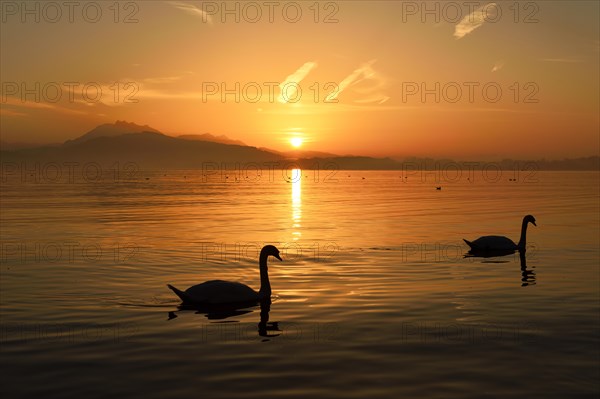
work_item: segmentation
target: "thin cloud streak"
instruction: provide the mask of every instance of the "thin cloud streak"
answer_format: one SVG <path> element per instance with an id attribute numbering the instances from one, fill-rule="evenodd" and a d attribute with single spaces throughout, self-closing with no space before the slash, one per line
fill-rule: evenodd
<path id="1" fill-rule="evenodd" d="M 21 117 L 25 117 L 28 115 L 25 113 L 19 112 L 9 109 L 4 108 L 0 108 L 0 115 L 7 116 Z"/>
<path id="2" fill-rule="evenodd" d="M 212 25 L 213 21 L 211 16 L 203 10 L 191 4 L 186 3 L 184 2 L 175 1 L 166 3 L 191 15 L 196 16 L 202 18 L 202 21 Z"/>
<path id="3" fill-rule="evenodd" d="M 582 63 L 583 61 L 584 60 L 569 58 L 545 58 L 540 60 L 546 62 L 563 63 Z"/>
<path id="4" fill-rule="evenodd" d="M 373 59 L 357 68 L 353 72 L 340 82 L 338 86 L 338 90 L 331 93 L 327 96 L 327 101 L 331 102 L 336 101 L 339 95 L 347 88 L 352 85 L 354 85 L 366 80 L 375 80 L 379 83 L 376 87 L 372 87 L 362 91 L 371 95 L 365 98 L 354 101 L 358 103 L 376 103 L 381 104 L 389 100 L 389 97 L 380 93 L 371 94 L 384 85 L 381 78 L 376 73 L 372 66 L 377 60 Z"/>
<path id="5" fill-rule="evenodd" d="M 287 103 L 291 100 L 295 100 L 297 90 L 295 89 L 301 81 L 309 74 L 311 70 L 318 66 L 316 62 L 306 62 L 292 74 L 286 77 L 286 78 L 279 86 L 280 90 L 280 94 L 278 100 L 281 103 Z"/>
<path id="6" fill-rule="evenodd" d="M 182 76 L 169 76 L 167 77 L 146 78 L 143 81 L 147 83 L 154 84 L 164 84 L 176 82 L 182 79 Z"/>
<path id="7" fill-rule="evenodd" d="M 486 21 L 486 16 L 491 17 L 493 16 L 488 15 L 487 12 L 490 8 L 496 9 L 499 7 L 494 3 L 490 3 L 480 7 L 476 9 L 471 13 L 463 18 L 455 27 L 454 37 L 460 39 L 472 32 L 476 29 L 482 26 Z M 495 14 L 493 17 L 495 18 Z"/>
<path id="8" fill-rule="evenodd" d="M 288 107 L 284 108 L 279 108 L 265 109 L 261 112 L 271 115 L 314 115 L 349 112 L 371 112 L 394 111 L 407 111 L 411 110 L 418 111 L 435 111 L 452 113 L 461 112 L 469 113 L 472 112 L 484 113 L 488 112 L 497 113 L 528 114 L 539 114 L 543 112 L 536 110 L 515 109 L 495 107 L 485 108 L 480 107 L 476 108 L 466 107 L 446 107 L 438 105 L 434 105 L 424 106 L 423 104 L 415 105 L 390 105 L 368 104 L 328 104 L 327 108 L 316 104 L 311 104 L 300 107 L 292 108 Z"/>
<path id="9" fill-rule="evenodd" d="M 505 64 L 504 61 L 497 61 L 491 71 L 492 72 L 496 72 L 503 68 Z"/>
<path id="10" fill-rule="evenodd" d="M 2 100 L 2 105 L 7 105 L 19 108 L 35 109 L 40 110 L 45 110 L 74 115 L 84 115 L 88 113 L 86 112 L 72 109 L 42 102 L 23 101 L 14 97 L 8 97 Z M 14 114 L 19 112 L 13 112 Z"/>

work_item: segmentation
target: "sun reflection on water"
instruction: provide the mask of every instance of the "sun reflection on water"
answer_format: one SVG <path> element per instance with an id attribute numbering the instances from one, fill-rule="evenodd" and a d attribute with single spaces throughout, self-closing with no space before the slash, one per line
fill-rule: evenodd
<path id="1" fill-rule="evenodd" d="M 301 227 L 301 218 L 302 214 L 301 203 L 301 197 L 302 169 L 293 169 L 291 178 L 292 192 L 292 233 L 294 241 L 298 240 L 301 236 L 301 232 L 299 231 Z"/>

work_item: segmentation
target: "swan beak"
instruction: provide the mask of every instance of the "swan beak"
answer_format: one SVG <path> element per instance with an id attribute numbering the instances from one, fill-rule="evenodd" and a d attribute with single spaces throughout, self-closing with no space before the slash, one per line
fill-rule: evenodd
<path id="1" fill-rule="evenodd" d="M 537 225 L 535 221 L 532 221 L 532 224 L 537 227 Z"/>
<path id="2" fill-rule="evenodd" d="M 282 261 L 282 260 L 279 254 L 275 254 L 274 256 L 273 254 L 274 257 L 281 261 Z"/>

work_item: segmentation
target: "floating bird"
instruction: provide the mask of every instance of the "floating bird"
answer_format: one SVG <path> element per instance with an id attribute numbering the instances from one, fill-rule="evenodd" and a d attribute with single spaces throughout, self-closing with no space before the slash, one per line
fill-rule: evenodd
<path id="1" fill-rule="evenodd" d="M 267 258 L 272 256 L 282 261 L 278 250 L 274 245 L 267 245 L 262 248 L 259 256 L 260 278 L 261 285 L 258 293 L 247 285 L 237 282 L 218 280 L 211 280 L 191 287 L 184 291 L 178 289 L 169 284 L 166 285 L 182 300 L 184 304 L 193 305 L 223 304 L 256 302 L 265 298 L 270 298 L 271 294 L 271 288 L 268 275 Z"/>
<path id="2" fill-rule="evenodd" d="M 522 223 L 520 241 L 516 244 L 508 238 L 503 236 L 483 236 L 471 242 L 465 239 L 463 239 L 470 248 L 470 252 L 475 253 L 501 251 L 513 251 L 517 250 L 521 251 L 525 251 L 526 247 L 526 236 L 528 223 L 531 223 L 537 227 L 535 218 L 531 215 L 526 215 L 523 219 Z"/>
<path id="3" fill-rule="evenodd" d="M 436 190 L 440 190 L 443 188 L 441 186 L 437 186 L 436 189 Z"/>

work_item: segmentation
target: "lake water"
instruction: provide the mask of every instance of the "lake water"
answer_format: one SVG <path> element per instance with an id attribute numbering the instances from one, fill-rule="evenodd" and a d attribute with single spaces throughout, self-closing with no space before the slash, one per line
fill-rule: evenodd
<path id="1" fill-rule="evenodd" d="M 599 397 L 600 328 L 599 257 L 599 173 L 550 172 L 489 174 L 440 175 L 432 172 L 303 171 L 301 179 L 275 171 L 245 176 L 233 173 L 204 176 L 198 171 L 140 172 L 130 175 L 57 182 L 27 174 L 3 181 L 1 196 L 1 392 L 16 397 L 102 398 L 106 397 L 339 398 L 462 397 Z M 271 258 L 268 267 L 274 296 L 270 308 L 261 312 L 270 318 L 267 331 L 258 331 L 261 308 L 206 314 L 177 308 L 179 301 L 165 286 L 168 282 L 182 289 L 209 279 L 238 280 L 258 289 L 258 249 L 270 242 L 282 251 L 283 263 Z M 528 213 L 537 217 L 537 227 L 529 225 L 527 258 L 516 255 L 493 258 L 463 257 L 468 248 L 462 240 L 489 234 L 505 235 L 517 242 L 522 218 Z"/>

